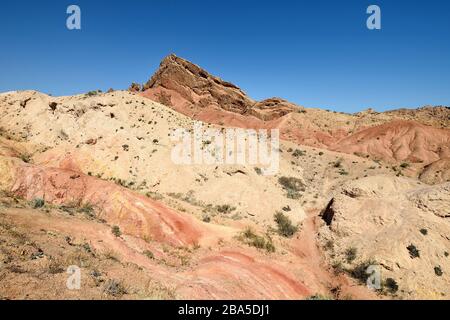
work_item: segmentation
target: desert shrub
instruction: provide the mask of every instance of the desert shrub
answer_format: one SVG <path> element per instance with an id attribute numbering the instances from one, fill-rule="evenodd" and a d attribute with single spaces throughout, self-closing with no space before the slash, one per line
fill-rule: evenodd
<path id="1" fill-rule="evenodd" d="M 255 167 L 254 169 L 257 174 L 257 175 L 261 175 L 262 174 L 262 170 L 258 167 Z"/>
<path id="2" fill-rule="evenodd" d="M 275 248 L 273 244 L 271 239 L 268 237 L 260 236 L 255 233 L 251 228 L 246 228 L 244 232 L 240 235 L 239 239 L 247 245 L 255 247 L 259 249 L 263 249 L 269 252 L 274 252 Z"/>
<path id="3" fill-rule="evenodd" d="M 87 216 L 91 218 L 95 217 L 94 207 L 89 203 L 85 203 L 84 205 L 80 207 L 78 211 L 81 213 L 83 213 Z"/>
<path id="4" fill-rule="evenodd" d="M 351 263 L 356 259 L 357 255 L 357 249 L 354 247 L 350 247 L 345 251 L 346 261 L 349 263 Z"/>
<path id="5" fill-rule="evenodd" d="M 316 294 L 311 296 L 310 296 L 305 299 L 307 300 L 333 300 L 332 298 L 321 294 Z"/>
<path id="6" fill-rule="evenodd" d="M 428 230 L 423 228 L 421 230 L 420 228 L 420 233 L 424 235 L 427 235 L 428 234 Z"/>
<path id="7" fill-rule="evenodd" d="M 336 160 L 336 161 L 332 163 L 333 167 L 337 168 L 341 168 L 342 164 L 342 159 L 340 159 Z"/>
<path id="8" fill-rule="evenodd" d="M 411 244 L 407 247 L 407 249 L 409 252 L 410 256 L 412 259 L 416 258 L 420 258 L 420 252 L 415 245 Z"/>
<path id="9" fill-rule="evenodd" d="M 362 283 L 366 283 L 370 275 L 371 274 L 367 273 L 367 269 L 372 265 L 378 264 L 374 261 L 369 259 L 369 260 L 364 261 L 356 265 L 353 269 L 347 270 L 350 275 L 354 278 L 358 280 Z"/>
<path id="10" fill-rule="evenodd" d="M 298 230 L 298 226 L 293 225 L 291 221 L 288 216 L 287 216 L 281 212 L 277 212 L 274 216 L 274 219 L 277 224 L 279 234 L 285 237 L 292 237 Z"/>
<path id="11" fill-rule="evenodd" d="M 111 230 L 113 235 L 117 236 L 115 237 L 120 237 L 121 235 L 122 234 L 120 229 L 119 226 L 113 226 Z"/>
<path id="12" fill-rule="evenodd" d="M 383 288 L 388 292 L 393 294 L 397 292 L 399 288 L 398 284 L 395 279 L 391 278 L 387 278 L 383 284 Z"/>
<path id="13" fill-rule="evenodd" d="M 434 266 L 434 271 L 437 276 L 442 276 L 443 274 L 443 272 L 440 266 L 436 266 L 435 268 Z"/>
<path id="14" fill-rule="evenodd" d="M 142 253 L 150 259 L 154 259 L 154 255 L 153 252 L 150 251 L 150 250 L 146 250 Z"/>
<path id="15" fill-rule="evenodd" d="M 225 205 L 218 205 L 215 207 L 216 211 L 220 212 L 221 213 L 227 214 L 235 210 L 236 208 L 228 204 L 223 204 Z"/>
<path id="16" fill-rule="evenodd" d="M 98 91 L 88 91 L 90 92 L 86 93 L 86 96 L 96 96 L 98 93 Z"/>
<path id="17" fill-rule="evenodd" d="M 150 198 L 154 200 L 160 200 L 164 198 L 163 195 L 160 194 L 156 192 L 155 192 L 150 191 L 145 194 L 148 198 Z"/>
<path id="18" fill-rule="evenodd" d="M 341 261 L 334 261 L 332 265 L 333 270 L 335 275 L 338 275 L 344 272 L 345 270 Z"/>
<path id="19" fill-rule="evenodd" d="M 25 153 L 23 154 L 21 154 L 20 157 L 21 160 L 26 163 L 30 163 L 32 158 L 33 157 L 29 154 Z"/>
<path id="20" fill-rule="evenodd" d="M 404 162 L 400 164 L 400 167 L 405 169 L 409 167 L 409 163 Z"/>
<path id="21" fill-rule="evenodd" d="M 205 215 L 202 217 L 202 221 L 206 223 L 209 223 L 211 221 L 211 217 L 209 215 Z"/>
<path id="22" fill-rule="evenodd" d="M 337 172 L 341 175 L 348 175 L 349 174 L 345 169 L 341 169 Z"/>
<path id="23" fill-rule="evenodd" d="M 111 280 L 110 278 L 105 284 L 104 289 L 103 287 L 103 292 L 108 295 L 116 297 L 119 297 L 127 293 L 127 292 L 123 285 L 119 282 L 115 280 Z"/>
<path id="24" fill-rule="evenodd" d="M 291 154 L 295 157 L 297 157 L 304 156 L 305 154 L 305 152 L 301 150 L 297 149 Z"/>
<path id="25" fill-rule="evenodd" d="M 299 191 L 304 192 L 305 190 L 305 186 L 303 182 L 299 179 L 294 177 L 287 177 L 283 176 L 278 179 L 278 182 L 282 185 L 283 189 L 287 191 L 287 197 L 293 199 L 298 199 L 300 196 Z"/>
<path id="26" fill-rule="evenodd" d="M 324 245 L 324 249 L 328 251 L 328 250 L 332 250 L 334 247 L 334 242 L 331 240 L 327 240 L 325 244 Z"/>
<path id="27" fill-rule="evenodd" d="M 34 209 L 42 208 L 45 204 L 45 203 L 44 199 L 40 198 L 35 198 L 32 202 L 31 204 Z"/>
<path id="28" fill-rule="evenodd" d="M 65 270 L 61 263 L 61 261 L 55 259 L 51 259 L 49 262 L 48 267 L 48 272 L 51 274 L 56 274 L 63 273 Z"/>

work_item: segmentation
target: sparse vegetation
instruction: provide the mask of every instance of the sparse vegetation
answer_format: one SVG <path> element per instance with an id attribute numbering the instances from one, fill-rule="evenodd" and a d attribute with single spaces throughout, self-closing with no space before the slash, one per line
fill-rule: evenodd
<path id="1" fill-rule="evenodd" d="M 91 97 L 91 96 L 95 96 L 100 92 L 98 91 L 90 91 L 86 93 L 86 96 Z"/>
<path id="2" fill-rule="evenodd" d="M 416 258 L 420 258 L 420 252 L 415 245 L 411 244 L 407 247 L 407 249 L 409 252 L 410 256 L 412 259 Z"/>
<path id="3" fill-rule="evenodd" d="M 61 263 L 62 262 L 54 258 L 50 260 L 48 266 L 48 272 L 51 274 L 56 274 L 63 273 L 65 270 Z"/>
<path id="4" fill-rule="evenodd" d="M 164 198 L 160 193 L 150 191 L 145 194 L 148 198 L 150 198 L 154 200 L 160 200 Z"/>
<path id="5" fill-rule="evenodd" d="M 303 182 L 299 179 L 294 177 L 287 177 L 283 176 L 278 179 L 278 181 L 286 191 L 287 193 L 287 197 L 291 199 L 297 199 L 301 196 L 299 192 L 304 192 L 305 190 L 305 186 Z"/>
<path id="6" fill-rule="evenodd" d="M 35 209 L 38 209 L 44 207 L 45 203 L 44 199 L 40 198 L 36 198 L 31 202 L 31 206 Z"/>
<path id="7" fill-rule="evenodd" d="M 84 205 L 79 208 L 79 212 L 84 213 L 86 216 L 90 218 L 94 218 L 95 216 L 94 207 L 89 203 L 85 203 Z"/>
<path id="8" fill-rule="evenodd" d="M 30 163 L 32 159 L 32 156 L 31 155 L 27 153 L 22 153 L 24 154 L 20 154 L 20 158 L 23 162 L 28 163 Z"/>
<path id="9" fill-rule="evenodd" d="M 287 216 L 281 212 L 277 212 L 274 217 L 275 222 L 277 223 L 278 231 L 279 234 L 284 237 L 292 237 L 298 230 L 298 226 L 293 225 L 291 221 L 288 216 Z"/>
<path id="10" fill-rule="evenodd" d="M 332 164 L 334 168 L 341 168 L 342 164 L 342 159 L 339 159 L 334 162 Z"/>
<path id="11" fill-rule="evenodd" d="M 111 228 L 112 234 L 116 236 L 116 237 L 120 237 L 121 235 L 122 234 L 120 229 L 118 225 L 117 227 L 116 225 Z"/>
<path id="12" fill-rule="evenodd" d="M 338 275 L 344 272 L 345 272 L 345 267 L 344 269 L 343 265 L 341 261 L 334 261 L 332 265 L 333 270 L 335 275 Z"/>
<path id="13" fill-rule="evenodd" d="M 292 153 L 292 156 L 297 157 L 304 156 L 305 154 L 305 152 L 301 150 L 297 149 Z"/>
<path id="14" fill-rule="evenodd" d="M 227 214 L 235 210 L 236 210 L 236 208 L 228 204 L 223 204 L 225 205 L 217 205 L 214 209 L 220 213 Z"/>
<path id="15" fill-rule="evenodd" d="M 316 294 L 311 296 L 310 296 L 305 299 L 307 300 L 334 300 L 331 297 L 320 294 Z"/>
<path id="16" fill-rule="evenodd" d="M 154 259 L 155 258 L 153 252 L 150 251 L 150 250 L 146 250 L 142 253 L 150 259 Z"/>
<path id="17" fill-rule="evenodd" d="M 105 284 L 103 291 L 105 294 L 116 297 L 120 297 L 127 293 L 127 292 L 122 283 L 116 280 L 110 279 Z"/>
<path id="18" fill-rule="evenodd" d="M 443 272 L 440 266 L 436 266 L 435 268 L 434 266 L 434 271 L 437 277 L 438 275 L 439 277 L 443 275 Z"/>
<path id="19" fill-rule="evenodd" d="M 270 237 L 266 236 L 267 237 L 257 235 L 251 228 L 246 228 L 244 232 L 239 236 L 239 239 L 246 244 L 257 248 L 266 250 L 268 252 L 274 252 L 275 248 Z"/>
<path id="20" fill-rule="evenodd" d="M 371 274 L 367 273 L 367 269 L 372 265 L 378 265 L 376 264 L 378 263 L 373 260 L 369 259 L 358 264 L 352 269 L 348 270 L 348 273 L 354 278 L 358 280 L 362 283 L 366 283 L 366 282 L 370 275 Z"/>
<path id="21" fill-rule="evenodd" d="M 404 169 L 408 168 L 410 166 L 409 163 L 404 162 L 400 164 L 400 167 Z"/>
<path id="22" fill-rule="evenodd" d="M 394 294 L 398 291 L 399 287 L 398 284 L 395 279 L 391 278 L 387 278 L 384 282 L 383 285 L 383 289 L 387 291 L 389 293 Z"/>
<path id="23" fill-rule="evenodd" d="M 357 248 L 353 247 L 349 247 L 345 252 L 346 260 L 348 263 L 351 263 L 356 259 L 357 255 Z"/>

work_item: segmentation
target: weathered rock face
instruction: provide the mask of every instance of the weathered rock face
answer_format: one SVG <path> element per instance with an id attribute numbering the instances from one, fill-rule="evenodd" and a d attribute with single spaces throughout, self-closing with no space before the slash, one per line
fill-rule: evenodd
<path id="1" fill-rule="evenodd" d="M 418 178 L 423 182 L 430 184 L 437 184 L 446 182 L 450 182 L 450 157 L 444 158 L 434 162 L 426 166 Z"/>
<path id="2" fill-rule="evenodd" d="M 276 119 L 281 117 L 293 111 L 295 106 L 282 99 L 274 98 L 262 101 L 257 103 L 246 95 L 240 88 L 231 83 L 210 74 L 198 66 L 188 61 L 174 55 L 170 55 L 162 61 L 158 70 L 147 83 L 143 87 L 143 95 L 163 104 L 175 107 L 176 110 L 186 114 L 196 114 L 202 110 L 209 109 L 227 111 L 242 115 L 250 115 L 265 121 Z"/>
<path id="3" fill-rule="evenodd" d="M 178 94 L 184 101 L 184 103 L 193 104 L 202 107 L 217 107 L 225 110 L 242 114 L 246 113 L 248 108 L 254 103 L 241 89 L 234 85 L 210 74 L 198 66 L 188 61 L 174 55 L 170 55 L 161 62 L 159 69 L 144 86 L 144 90 L 148 95 L 157 89 L 164 89 Z M 157 100 L 162 103 L 166 101 Z"/>
<path id="4" fill-rule="evenodd" d="M 271 98 L 255 103 L 249 111 L 249 114 L 254 116 L 262 120 L 267 121 L 274 120 L 282 117 L 290 113 L 299 108 L 299 107 L 291 103 L 286 100 L 279 98 Z"/>
<path id="5" fill-rule="evenodd" d="M 450 130 L 434 128 L 412 121 L 400 121 L 393 121 L 382 125 L 369 128 L 347 137 L 343 139 L 329 149 L 346 153 L 352 153 L 366 155 L 387 161 L 393 162 L 400 161 L 406 161 L 412 163 L 423 163 L 427 164 L 438 160 L 450 156 Z"/>
<path id="6" fill-rule="evenodd" d="M 450 225 L 447 219 L 450 211 L 449 191 L 450 183 L 433 186 L 427 186 L 413 179 L 395 178 L 379 175 L 352 181 L 344 184 L 336 193 L 332 204 L 333 216 L 331 225 L 324 224 L 321 228 L 320 234 L 324 241 L 331 241 L 334 245 L 328 255 L 336 263 L 341 262 L 346 270 L 354 270 L 368 261 L 381 267 L 382 284 L 389 278 L 394 279 L 398 285 L 397 296 L 410 299 L 440 299 L 449 297 L 450 293 L 448 270 L 450 266 L 448 255 L 450 244 L 448 236 Z M 347 253 L 349 248 L 354 248 L 357 256 L 349 261 Z M 419 256 L 411 256 L 410 248 L 417 248 Z M 330 211 L 330 204 L 324 212 Z"/>

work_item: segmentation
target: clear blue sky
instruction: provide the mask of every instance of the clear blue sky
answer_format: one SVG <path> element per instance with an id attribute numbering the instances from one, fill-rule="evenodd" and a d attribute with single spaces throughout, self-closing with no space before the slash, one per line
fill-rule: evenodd
<path id="1" fill-rule="evenodd" d="M 33 89 L 56 95 L 68 95 L 96 89 L 124 89 L 133 81 L 143 83 L 153 74 L 162 58 L 170 53 L 174 53 L 204 67 L 208 71 L 236 84 L 255 99 L 279 96 L 304 106 L 325 108 L 352 113 L 370 107 L 382 110 L 403 107 L 416 107 L 428 104 L 450 105 L 450 0 L 409 1 L 403 0 L 288 1 L 236 0 L 218 1 L 208 0 L 130 0 L 126 1 L 86 0 L 28 1 L 0 1 L 0 90 Z M 82 31 L 69 31 L 66 27 L 66 7 L 71 4 L 80 5 L 82 12 Z M 371 31 L 366 28 L 366 7 L 371 4 L 378 4 L 382 11 L 382 31 Z"/>

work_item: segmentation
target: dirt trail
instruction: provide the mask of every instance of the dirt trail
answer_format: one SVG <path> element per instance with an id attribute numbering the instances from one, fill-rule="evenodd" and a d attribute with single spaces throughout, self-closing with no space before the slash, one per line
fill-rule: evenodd
<path id="1" fill-rule="evenodd" d="M 292 241 L 292 250 L 293 254 L 300 258 L 306 268 L 312 271 L 315 277 L 314 281 L 327 289 L 325 293 L 330 292 L 335 296 L 332 298 L 345 299 L 349 298 L 356 299 L 380 299 L 378 295 L 368 290 L 363 286 L 357 284 L 344 275 L 335 274 L 330 266 L 326 262 L 322 250 L 318 244 L 318 227 L 322 222 L 319 216 L 320 210 L 317 209 L 307 210 L 307 217 L 303 222 L 301 231 L 298 237 Z"/>

